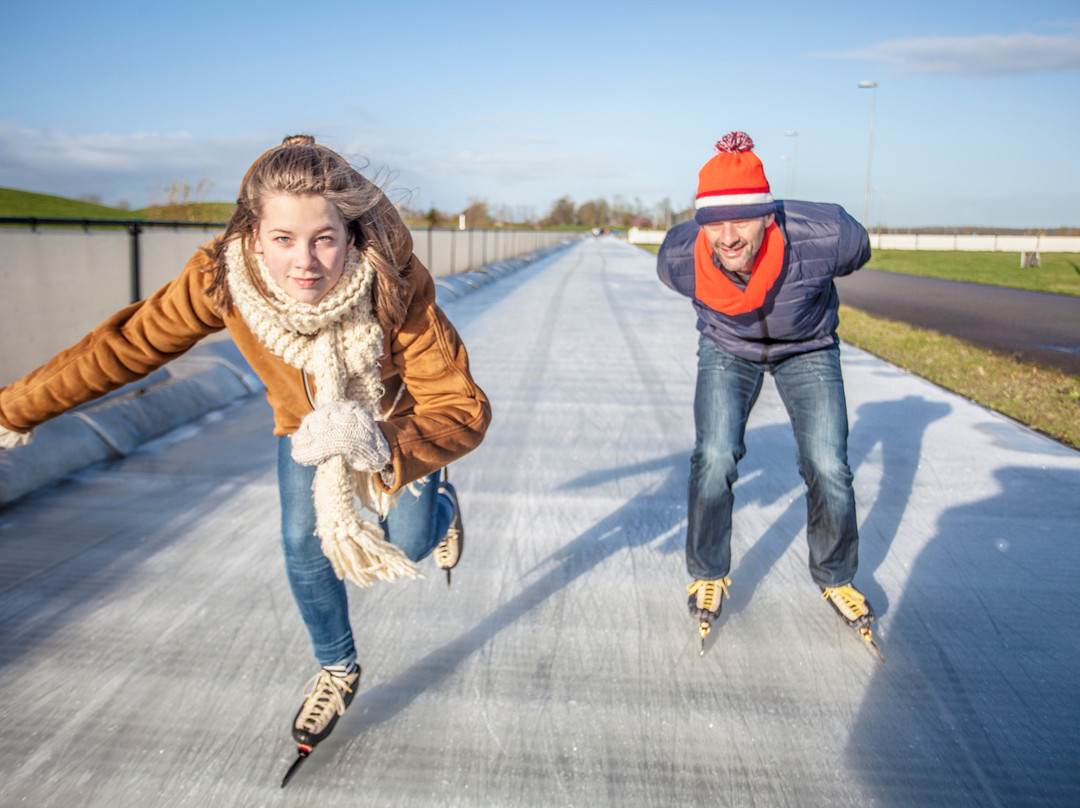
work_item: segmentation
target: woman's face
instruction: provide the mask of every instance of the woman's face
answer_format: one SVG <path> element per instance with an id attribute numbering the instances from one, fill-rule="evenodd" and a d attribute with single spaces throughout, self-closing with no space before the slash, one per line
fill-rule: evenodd
<path id="1" fill-rule="evenodd" d="M 342 274 L 348 251 L 354 243 L 338 210 L 323 196 L 276 194 L 265 198 L 254 240 L 254 251 L 262 255 L 272 278 L 281 290 L 297 301 L 309 304 L 318 303 L 334 286 Z"/>

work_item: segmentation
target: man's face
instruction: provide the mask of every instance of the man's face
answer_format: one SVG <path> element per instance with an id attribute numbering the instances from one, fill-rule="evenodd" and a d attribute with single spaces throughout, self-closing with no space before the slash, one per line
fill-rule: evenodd
<path id="1" fill-rule="evenodd" d="M 764 217 L 716 222 L 700 225 L 709 243 L 724 269 L 736 272 L 750 272 L 763 242 L 766 229 L 774 221 L 774 215 L 770 214 Z"/>

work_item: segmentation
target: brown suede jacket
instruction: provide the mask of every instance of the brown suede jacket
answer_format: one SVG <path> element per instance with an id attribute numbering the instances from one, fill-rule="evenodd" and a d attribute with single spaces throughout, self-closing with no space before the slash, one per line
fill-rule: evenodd
<path id="1" fill-rule="evenodd" d="M 292 434 L 312 407 L 303 373 L 269 352 L 247 327 L 237 309 L 223 317 L 216 313 L 204 291 L 209 281 L 210 259 L 200 251 L 188 261 L 180 275 L 147 299 L 128 306 L 40 368 L 0 390 L 0 426 L 22 433 L 79 405 L 143 377 L 187 351 L 202 338 L 225 327 L 264 385 L 274 412 L 276 435 Z M 436 303 L 434 283 L 428 271 L 412 253 L 412 238 L 402 223 L 395 234 L 398 261 L 404 264 L 408 283 L 406 319 L 398 332 L 386 335 L 380 366 L 385 392 L 383 403 L 386 420 L 379 423 L 391 450 L 394 479 L 391 492 L 446 465 L 480 445 L 491 418 L 488 399 L 471 377 L 466 350 L 456 331 Z"/>

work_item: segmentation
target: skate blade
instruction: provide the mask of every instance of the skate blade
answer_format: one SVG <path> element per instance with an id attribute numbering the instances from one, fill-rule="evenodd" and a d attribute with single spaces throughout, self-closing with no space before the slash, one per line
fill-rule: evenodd
<path id="1" fill-rule="evenodd" d="M 711 623 L 705 620 L 701 620 L 699 626 L 699 631 L 701 642 L 699 652 L 699 656 L 703 656 L 705 649 L 705 641 L 711 629 Z"/>
<path id="2" fill-rule="evenodd" d="M 863 628 L 858 630 L 862 638 L 869 646 L 881 662 L 884 662 L 884 658 L 880 650 L 873 639 L 872 632 L 869 628 Z"/>
<path id="3" fill-rule="evenodd" d="M 446 578 L 448 590 L 451 586 L 451 569 L 446 569 Z"/>
<path id="4" fill-rule="evenodd" d="M 313 747 L 304 744 L 300 744 L 298 750 L 298 755 L 296 759 L 291 765 L 283 777 L 280 788 L 284 788 L 303 762 L 310 754 Z"/>

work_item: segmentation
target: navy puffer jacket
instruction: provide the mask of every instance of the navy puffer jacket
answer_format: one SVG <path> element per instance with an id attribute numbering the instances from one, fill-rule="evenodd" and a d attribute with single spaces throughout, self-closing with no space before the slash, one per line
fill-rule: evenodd
<path id="1" fill-rule="evenodd" d="M 778 278 L 759 309 L 744 314 L 728 315 L 714 310 L 697 299 L 695 293 L 694 246 L 700 226 L 693 220 L 679 225 L 669 231 L 659 252 L 657 266 L 658 275 L 667 286 L 692 299 L 698 318 L 698 329 L 730 353 L 744 359 L 763 362 L 775 361 L 835 344 L 839 299 L 832 279 L 852 273 L 870 259 L 869 237 L 863 227 L 838 205 L 790 201 L 778 202 L 776 221 L 783 234 L 785 245 L 784 265 Z M 743 288 L 731 272 L 727 277 Z"/>

